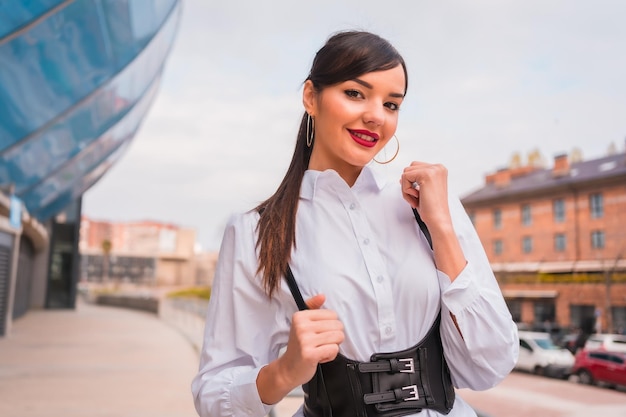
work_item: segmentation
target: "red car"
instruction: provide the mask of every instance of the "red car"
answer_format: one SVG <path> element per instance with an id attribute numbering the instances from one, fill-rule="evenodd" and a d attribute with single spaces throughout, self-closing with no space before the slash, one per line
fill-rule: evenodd
<path id="1" fill-rule="evenodd" d="M 626 353 L 620 352 L 610 352 L 598 350 L 589 350 L 583 349 L 578 351 L 575 357 L 575 363 L 572 370 L 572 374 L 578 375 L 580 383 L 593 384 L 597 382 L 602 382 L 611 385 L 622 385 L 626 386 Z"/>

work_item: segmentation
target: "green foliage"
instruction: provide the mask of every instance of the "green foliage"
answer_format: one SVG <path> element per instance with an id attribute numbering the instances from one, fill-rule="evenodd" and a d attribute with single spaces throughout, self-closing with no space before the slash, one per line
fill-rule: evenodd
<path id="1" fill-rule="evenodd" d="M 107 255 L 111 253 L 112 249 L 112 244 L 110 240 L 106 239 L 101 242 L 101 248 L 104 254 Z"/>
<path id="2" fill-rule="evenodd" d="M 197 298 L 209 300 L 211 292 L 211 287 L 194 287 L 190 288 L 174 291 L 167 294 L 168 297 L 173 298 L 177 297 L 180 298 Z"/>

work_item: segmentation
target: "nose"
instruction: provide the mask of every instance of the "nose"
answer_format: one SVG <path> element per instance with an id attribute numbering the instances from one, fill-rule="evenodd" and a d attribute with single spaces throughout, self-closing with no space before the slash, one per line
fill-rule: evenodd
<path id="1" fill-rule="evenodd" d="M 381 126 L 384 122 L 385 118 L 383 106 L 379 104 L 373 104 L 369 106 L 363 115 L 363 119 L 366 124 L 372 124 L 376 126 Z"/>

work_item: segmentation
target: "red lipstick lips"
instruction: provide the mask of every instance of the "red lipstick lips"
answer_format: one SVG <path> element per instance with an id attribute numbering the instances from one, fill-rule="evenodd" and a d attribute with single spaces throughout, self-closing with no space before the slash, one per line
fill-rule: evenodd
<path id="1" fill-rule="evenodd" d="M 373 132 L 366 130 L 348 130 L 353 140 L 363 146 L 369 147 L 373 147 L 379 139 L 379 135 Z"/>

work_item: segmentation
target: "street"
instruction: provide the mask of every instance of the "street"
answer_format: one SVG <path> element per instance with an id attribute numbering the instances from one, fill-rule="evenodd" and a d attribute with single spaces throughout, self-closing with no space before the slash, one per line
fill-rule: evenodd
<path id="1" fill-rule="evenodd" d="M 543 377 L 519 372 L 513 372 L 498 386 L 488 391 L 476 392 L 464 388 L 456 392 L 485 417 L 622 417 L 626 416 L 626 390 L 615 390 L 602 387 L 588 386 L 576 383 L 574 377 L 569 381 Z M 275 407 L 275 417 L 291 417 L 303 400 L 299 397 L 288 397 Z"/>
<path id="2" fill-rule="evenodd" d="M 596 416 L 611 417 L 626 416 L 626 392 L 600 387 L 582 385 L 575 382 L 575 376 L 569 381 L 543 377 L 519 372 L 512 372 L 499 386 L 484 392 L 475 392 L 468 390 L 458 390 L 459 394 L 476 409 L 491 417 L 585 417 Z"/>

